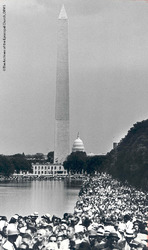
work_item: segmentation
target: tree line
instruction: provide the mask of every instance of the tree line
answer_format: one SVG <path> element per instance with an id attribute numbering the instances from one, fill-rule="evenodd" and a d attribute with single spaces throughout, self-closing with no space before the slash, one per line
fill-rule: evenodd
<path id="1" fill-rule="evenodd" d="M 133 125 L 133 127 L 128 131 L 127 135 L 123 138 L 115 149 L 110 151 L 106 156 L 106 160 L 104 163 L 104 171 L 108 172 L 110 174 L 115 178 L 117 178 L 123 182 L 128 181 L 128 183 L 138 188 L 140 188 L 144 190 L 148 190 L 148 120 L 144 120 Z"/>
<path id="2" fill-rule="evenodd" d="M 27 161 L 25 155 L 23 154 L 15 154 L 10 156 L 0 155 L 0 175 L 7 177 L 8 177 L 14 173 L 19 173 L 21 171 L 29 171 L 31 174 L 32 170 L 32 166 L 31 163 Z"/>
<path id="3" fill-rule="evenodd" d="M 76 172 L 82 173 L 93 174 L 99 172 L 104 172 L 108 173 L 117 179 L 124 183 L 125 182 L 139 189 L 148 190 L 148 120 L 144 120 L 133 125 L 130 129 L 125 137 L 121 139 L 120 143 L 113 149 L 105 155 L 98 155 L 91 157 L 87 156 L 86 153 L 82 152 L 71 153 L 67 158 L 67 159 L 64 163 L 64 168 L 69 172 L 74 173 L 78 173 Z"/>
<path id="4" fill-rule="evenodd" d="M 32 163 L 37 163 L 35 162 L 44 163 L 48 162 L 53 163 L 54 152 L 52 151 L 48 153 L 46 159 L 43 153 L 39 153 L 27 155 L 23 154 L 18 154 L 6 156 L 4 155 L 0 155 L 0 175 L 3 176 L 8 177 L 15 173 L 19 174 L 20 172 L 20 171 L 32 173 L 33 171 L 32 167 Z"/>
<path id="5" fill-rule="evenodd" d="M 85 152 L 81 152 L 77 151 L 78 152 L 73 152 L 67 157 L 66 162 L 65 160 L 63 164 L 64 168 L 68 171 L 68 173 L 74 174 L 79 173 L 81 174 L 84 173 L 93 175 L 94 174 L 98 172 L 104 171 L 103 170 L 103 163 L 105 159 L 105 156 L 103 155 L 87 156 Z"/>
<path id="6" fill-rule="evenodd" d="M 139 122 L 133 125 L 126 135 L 115 148 L 105 155 L 87 156 L 85 152 L 73 152 L 68 156 L 66 160 L 63 164 L 65 169 L 70 173 L 84 173 L 92 175 L 98 172 L 106 172 L 110 174 L 115 178 L 119 179 L 120 181 L 124 182 L 128 181 L 128 183 L 136 187 L 144 190 L 148 190 L 148 120 L 144 120 L 146 121 Z M 53 163 L 54 156 L 54 152 L 52 151 L 48 153 L 46 158 L 42 153 L 38 153 L 34 155 L 14 154 L 16 155 L 8 156 L 0 155 L 0 174 L 5 176 L 9 176 L 15 172 L 19 174 L 20 170 L 32 172 L 32 163 L 40 162 L 48 162 Z"/>

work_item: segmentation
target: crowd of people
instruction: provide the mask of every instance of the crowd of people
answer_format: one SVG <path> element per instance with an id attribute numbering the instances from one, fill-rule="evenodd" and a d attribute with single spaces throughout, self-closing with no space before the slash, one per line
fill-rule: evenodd
<path id="1" fill-rule="evenodd" d="M 23 216 L 16 214 L 9 220 L 4 216 L 0 216 L 0 250 L 18 250 L 22 249 L 33 250 L 110 250 L 132 250 L 136 249 L 140 250 L 144 250 L 148 249 L 148 198 L 147 194 L 127 185 L 123 185 L 119 181 L 112 179 L 112 177 L 105 173 L 102 173 L 94 177 L 88 178 L 83 182 L 73 213 L 64 213 L 62 219 L 54 215 L 52 216 L 48 213 L 40 217 L 37 212 L 27 216 Z"/>

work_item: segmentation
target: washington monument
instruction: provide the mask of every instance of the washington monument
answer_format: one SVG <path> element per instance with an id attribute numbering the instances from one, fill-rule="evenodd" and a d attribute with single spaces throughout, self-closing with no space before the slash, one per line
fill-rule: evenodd
<path id="1" fill-rule="evenodd" d="M 64 6 L 63 6 L 60 12 L 58 22 L 57 48 L 57 61 L 56 82 L 56 95 L 55 116 L 55 128 L 54 149 L 54 163 L 63 163 L 63 162 L 69 154 L 70 153 L 69 146 L 69 73 L 68 52 L 68 20 L 66 12 Z"/>

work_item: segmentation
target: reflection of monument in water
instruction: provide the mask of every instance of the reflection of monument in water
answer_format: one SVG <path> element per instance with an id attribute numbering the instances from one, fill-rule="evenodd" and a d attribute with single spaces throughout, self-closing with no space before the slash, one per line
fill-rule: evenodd
<path id="1" fill-rule="evenodd" d="M 56 83 L 56 97 L 55 118 L 55 127 L 54 148 L 54 163 L 63 163 L 63 162 L 69 154 L 70 153 L 69 146 L 69 74 L 68 53 L 68 20 L 66 12 L 64 6 L 63 6 L 60 13 L 59 18 L 58 29 L 57 50 L 57 62 Z"/>

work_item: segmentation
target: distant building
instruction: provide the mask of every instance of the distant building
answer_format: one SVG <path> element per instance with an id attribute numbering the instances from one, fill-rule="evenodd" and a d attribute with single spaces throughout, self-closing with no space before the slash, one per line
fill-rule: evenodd
<path id="1" fill-rule="evenodd" d="M 25 156 L 26 160 L 32 163 L 33 162 L 39 161 L 42 162 L 46 162 L 48 158 L 47 159 L 47 155 L 41 153 L 37 153 L 33 155 L 27 155 Z"/>
<path id="2" fill-rule="evenodd" d="M 85 152 L 85 150 L 83 142 L 80 138 L 79 136 L 79 132 L 77 138 L 75 141 L 74 141 L 72 149 L 72 152 L 77 152 L 77 151 L 81 152 Z"/>
<path id="3" fill-rule="evenodd" d="M 33 170 L 33 175 L 40 176 L 40 175 L 49 176 L 65 176 L 67 175 L 67 171 L 64 168 L 62 164 L 52 164 L 48 162 L 46 163 L 38 163 L 32 164 Z"/>
<path id="4" fill-rule="evenodd" d="M 87 156 L 92 157 L 97 156 L 93 153 L 91 152 L 87 154 Z"/>

